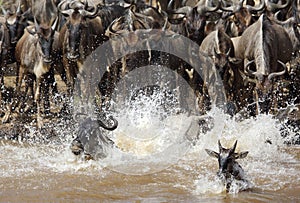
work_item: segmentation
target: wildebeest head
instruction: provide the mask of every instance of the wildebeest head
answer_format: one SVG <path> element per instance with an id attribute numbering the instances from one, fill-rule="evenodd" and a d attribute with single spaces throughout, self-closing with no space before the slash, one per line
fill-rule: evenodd
<path id="1" fill-rule="evenodd" d="M 27 18 L 28 18 L 30 13 L 30 9 L 25 12 L 22 12 L 21 7 L 20 0 L 16 11 L 15 12 L 9 11 L 7 11 L 2 8 L 4 14 L 6 19 L 6 25 L 8 28 L 9 29 L 10 41 L 13 44 L 11 45 L 16 45 L 17 42 L 21 37 L 24 33 L 24 30 L 28 23 L 27 22 Z"/>
<path id="2" fill-rule="evenodd" d="M 233 43 L 230 37 L 226 34 L 222 28 L 218 28 L 217 30 L 212 32 L 205 38 L 200 46 L 199 53 L 203 52 L 209 55 L 212 60 L 215 66 L 216 70 L 224 82 L 225 87 L 226 91 L 230 89 L 226 88 L 229 85 L 228 80 L 229 80 L 231 75 L 230 71 L 233 67 L 234 63 L 237 61 L 234 57 L 234 49 Z M 211 77 L 207 75 L 207 79 Z M 212 71 L 208 71 L 211 72 L 212 74 Z"/>
<path id="3" fill-rule="evenodd" d="M 114 143 L 105 133 L 101 128 L 112 131 L 113 130 L 118 126 L 118 124 L 117 120 L 111 117 L 110 118 L 113 122 L 112 126 L 105 124 L 104 123 L 101 119 L 95 120 L 94 120 L 90 118 L 85 119 L 79 126 L 79 128 L 77 132 L 76 137 L 72 142 L 70 148 L 73 154 L 77 155 L 81 155 L 83 154 L 85 159 L 104 158 L 108 155 L 107 154 L 106 148 L 108 147 L 112 147 Z"/>
<path id="4" fill-rule="evenodd" d="M 249 25 L 253 23 L 253 18 L 252 14 L 255 14 L 264 10 L 265 6 L 265 2 L 264 0 L 260 0 L 260 4 L 256 6 L 248 5 L 243 6 L 244 0 L 239 0 L 241 1 L 232 1 L 232 4 L 228 6 L 225 6 L 225 4 L 223 0 L 222 3 L 221 10 L 226 11 L 223 15 L 223 18 L 226 19 L 225 21 L 227 33 L 232 37 L 240 36 L 243 32 Z"/>
<path id="5" fill-rule="evenodd" d="M 233 61 L 234 53 L 234 49 L 233 44 L 230 38 L 222 29 L 218 29 L 216 32 L 215 41 L 216 39 L 216 45 L 214 48 L 214 52 L 213 59 L 218 69 L 222 69 L 227 66 L 229 62 Z M 222 77 L 222 72 L 221 75 Z"/>
<path id="6" fill-rule="evenodd" d="M 52 51 L 52 47 L 54 39 L 55 29 L 57 22 L 57 20 L 53 22 L 53 25 L 51 26 L 43 24 L 39 24 L 35 18 L 35 31 L 28 29 L 26 30 L 32 35 L 37 35 L 38 37 L 38 41 L 40 49 L 40 53 L 43 59 L 43 62 L 48 64 L 52 62 L 52 54 L 51 56 Z"/>
<path id="7" fill-rule="evenodd" d="M 91 9 L 87 4 L 87 2 L 84 4 L 80 2 L 74 1 L 70 3 L 67 5 L 65 5 L 66 1 L 62 1 L 58 6 L 58 10 L 68 19 L 66 23 L 68 35 L 67 46 L 67 58 L 71 60 L 75 60 L 79 58 L 80 54 L 79 53 L 79 49 L 81 41 L 82 34 L 84 31 L 88 26 L 88 19 L 93 19 L 97 17 L 98 13 L 98 6 L 94 6 L 91 11 L 90 9 Z"/>
<path id="8" fill-rule="evenodd" d="M 266 7 L 267 11 L 272 12 L 270 13 L 274 13 L 279 10 L 283 9 L 287 7 L 291 4 L 292 0 L 281 1 L 277 0 L 267 0 L 266 3 Z"/>
<path id="9" fill-rule="evenodd" d="M 230 148 L 229 149 L 223 148 L 223 147 L 220 142 L 221 141 L 218 141 L 219 149 L 219 153 L 216 152 L 208 149 L 205 149 L 209 156 L 211 156 L 218 159 L 219 165 L 218 177 L 224 175 L 226 179 L 227 178 L 231 175 L 232 175 L 236 178 L 241 178 L 239 177 L 235 177 L 239 175 L 239 174 L 235 172 L 239 172 L 240 171 L 235 171 L 234 164 L 238 164 L 234 161 L 237 159 L 241 159 L 246 157 L 248 153 L 248 151 L 237 153 L 235 151 L 237 143 L 237 141 L 235 141 L 234 145 Z"/>
<path id="10" fill-rule="evenodd" d="M 193 7 L 189 6 L 185 6 L 173 11 L 168 11 L 169 13 L 169 20 L 173 21 L 175 21 L 177 16 L 177 20 L 181 21 L 182 27 L 185 30 L 179 30 L 179 33 L 185 34 L 188 38 L 200 45 L 203 40 L 204 39 L 206 34 L 205 31 L 206 22 L 208 17 L 207 16 L 215 14 L 219 7 L 219 2 L 213 2 L 206 0 L 201 0 Z M 183 19 L 182 14 L 184 14 L 184 18 Z"/>

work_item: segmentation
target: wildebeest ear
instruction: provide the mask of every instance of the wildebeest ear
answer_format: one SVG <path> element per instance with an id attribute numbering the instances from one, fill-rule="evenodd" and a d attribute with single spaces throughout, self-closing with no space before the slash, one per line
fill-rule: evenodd
<path id="1" fill-rule="evenodd" d="M 217 152 L 207 149 L 204 150 L 209 154 L 207 155 L 217 158 L 219 157 L 219 154 Z"/>
<path id="2" fill-rule="evenodd" d="M 250 152 L 246 151 L 244 152 L 237 153 L 237 156 L 236 154 L 235 159 L 240 159 L 245 158 L 248 154 Z"/>

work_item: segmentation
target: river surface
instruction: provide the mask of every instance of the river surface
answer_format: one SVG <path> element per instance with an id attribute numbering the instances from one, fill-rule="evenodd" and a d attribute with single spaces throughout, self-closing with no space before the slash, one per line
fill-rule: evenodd
<path id="1" fill-rule="evenodd" d="M 0 202 L 146 202 L 300 202 L 300 146 L 285 145 L 279 129 L 277 121 L 266 115 L 260 115 L 256 118 L 247 119 L 239 122 L 216 110 L 208 113 L 214 120 L 213 128 L 207 132 L 193 132 L 193 126 L 185 123 L 193 123 L 193 117 L 183 114 L 170 115 L 161 122 L 161 117 L 150 114 L 135 114 L 137 118 L 131 119 L 124 113 L 117 117 L 120 126 L 110 135 L 118 147 L 106 158 L 102 160 L 92 160 L 86 161 L 72 154 L 69 148 L 72 137 L 72 132 L 63 133 L 59 141 L 55 140 L 47 143 L 40 142 L 16 141 L 2 140 L 0 146 Z M 238 161 L 245 171 L 249 183 L 246 191 L 240 191 L 239 187 L 233 185 L 229 193 L 225 192 L 224 187 L 216 177 L 218 166 L 217 160 L 207 155 L 203 149 L 207 148 L 218 151 L 218 140 L 226 147 L 231 147 L 236 139 L 238 140 L 237 151 L 249 151 L 248 157 Z M 181 139 L 179 135 L 195 133 L 200 138 L 192 144 Z M 67 129 L 67 126 L 62 126 L 61 130 Z M 122 110 L 131 114 L 130 110 Z"/>
<path id="2" fill-rule="evenodd" d="M 188 148 L 178 159 L 162 167 L 169 160 L 168 151 L 165 155 L 151 156 L 152 161 L 141 159 L 144 163 L 135 163 L 129 159 L 120 159 L 111 157 L 114 161 L 108 159 L 85 161 L 74 156 L 69 149 L 70 138 L 64 138 L 62 143 L 31 143 L 16 141 L 2 141 L 0 147 L 0 169 L 1 173 L 0 182 L 0 202 L 66 202 L 70 201 L 81 202 L 86 201 L 93 202 L 271 202 L 300 202 L 300 146 L 288 146 L 284 145 L 275 121 L 268 116 L 261 115 L 255 119 L 250 119 L 239 122 L 220 115 L 214 122 L 222 122 L 222 134 L 216 125 L 210 132 L 200 135 L 199 140 Z M 237 138 L 238 142 L 237 151 L 249 150 L 249 156 L 239 161 L 246 173 L 248 179 L 251 183 L 250 189 L 243 191 L 233 188 L 229 194 L 224 192 L 224 188 L 216 177 L 216 172 L 218 168 L 216 160 L 206 155 L 204 148 L 217 150 L 217 142 L 219 138 L 223 145 L 230 147 Z M 138 147 L 133 139 L 130 143 L 130 137 L 125 139 L 122 134 L 116 142 L 125 153 L 130 151 L 138 157 L 147 157 L 147 153 L 154 154 L 153 149 L 157 143 L 153 147 L 148 143 L 141 144 L 141 139 Z M 174 123 L 179 122 L 184 118 L 179 116 L 169 119 Z M 178 143 L 173 150 L 181 150 Z M 265 139 L 272 140 L 272 144 L 266 143 Z M 150 168 L 141 170 L 141 166 Z"/>

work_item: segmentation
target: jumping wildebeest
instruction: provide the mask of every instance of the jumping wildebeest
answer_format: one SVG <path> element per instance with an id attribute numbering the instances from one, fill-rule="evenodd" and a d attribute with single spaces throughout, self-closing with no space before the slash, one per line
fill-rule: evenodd
<path id="1" fill-rule="evenodd" d="M 84 155 L 85 160 L 94 159 L 101 159 L 106 157 L 107 153 L 106 149 L 113 147 L 114 143 L 106 134 L 101 128 L 111 131 L 117 128 L 118 124 L 117 120 L 112 117 L 108 117 L 114 123 L 110 126 L 106 124 L 100 119 L 94 120 L 90 118 L 85 119 L 79 126 L 79 128 L 77 132 L 76 137 L 72 142 L 70 148 L 72 152 L 76 155 Z"/>
<path id="2" fill-rule="evenodd" d="M 242 168 L 237 162 L 236 159 L 240 159 L 244 158 L 248 155 L 248 151 L 237 153 L 235 151 L 237 143 L 237 141 L 235 141 L 234 145 L 230 148 L 229 149 L 223 148 L 219 139 L 218 143 L 219 147 L 219 153 L 216 152 L 208 149 L 205 149 L 209 156 L 211 156 L 218 159 L 219 166 L 219 170 L 217 174 L 220 179 L 222 180 L 226 187 L 226 191 L 229 192 L 231 185 L 234 180 L 237 180 L 242 181 L 247 183 L 248 182 L 245 178 L 244 170 Z"/>

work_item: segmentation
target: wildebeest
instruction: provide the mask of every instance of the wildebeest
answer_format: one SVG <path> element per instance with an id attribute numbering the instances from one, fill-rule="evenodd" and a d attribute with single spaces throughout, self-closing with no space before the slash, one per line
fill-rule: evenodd
<path id="1" fill-rule="evenodd" d="M 247 74 L 247 77 L 255 77 L 256 83 L 256 102 L 262 102 L 258 107 L 262 113 L 267 113 L 270 109 L 269 98 L 272 88 L 274 78 L 283 75 L 286 71 L 286 64 L 291 59 L 293 50 L 291 41 L 288 35 L 282 26 L 276 24 L 265 15 L 264 14 L 260 16 L 259 20 L 247 28 L 242 35 L 234 44 L 235 46 L 235 57 L 244 60 L 244 65 L 242 69 L 242 72 Z"/>
<path id="2" fill-rule="evenodd" d="M 156 8 L 150 7 L 147 8 L 148 11 L 141 9 L 141 13 L 137 11 L 138 7 L 133 3 L 130 7 L 126 8 L 124 15 L 120 17 L 115 19 L 110 25 L 106 31 L 106 34 L 111 40 L 112 55 L 120 52 L 128 50 L 128 47 L 133 47 L 137 44 L 141 44 L 141 41 L 134 32 L 139 32 L 139 30 L 161 29 L 162 23 L 167 21 L 163 13 L 160 13 Z M 158 52 L 150 50 L 142 51 L 124 56 L 120 59 L 109 65 L 111 65 L 105 73 L 100 82 L 99 87 L 100 92 L 102 96 L 102 104 L 108 104 L 107 101 L 109 101 L 116 83 L 126 74 L 133 70 L 137 67 L 148 65 L 154 62 L 159 54 Z M 123 43 L 119 43 L 118 40 L 114 40 L 121 36 L 126 36 L 128 33 L 129 35 Z M 146 47 L 147 40 L 143 39 L 143 42 Z M 153 16 L 155 12 L 155 16 L 161 16 L 158 18 L 154 18 Z M 103 108 L 107 108 L 107 106 L 103 106 Z"/>
<path id="3" fill-rule="evenodd" d="M 253 15 L 263 11 L 265 7 L 265 0 L 260 0 L 260 1 L 259 5 L 255 6 L 248 5 L 248 4 L 244 5 L 244 0 L 242 0 L 237 2 L 233 1 L 231 5 L 227 6 L 221 6 L 220 9 L 224 11 L 222 18 L 218 20 L 220 21 L 217 23 L 220 24 L 224 27 L 226 33 L 231 37 L 236 37 L 241 35 L 248 26 L 254 22 L 255 22 Z"/>
<path id="4" fill-rule="evenodd" d="M 44 100 L 44 104 L 45 111 L 49 111 L 49 96 L 48 92 L 44 92 L 48 89 L 47 85 L 47 75 L 53 66 L 52 46 L 54 41 L 58 37 L 58 33 L 56 33 L 54 28 L 57 21 L 54 21 L 52 27 L 48 25 L 40 24 L 35 20 L 35 25 L 33 26 L 27 27 L 25 33 L 18 42 L 16 48 L 16 59 L 18 67 L 18 72 L 16 82 L 16 88 L 14 101 L 9 105 L 9 109 L 3 119 L 3 123 L 8 121 L 13 107 L 13 103 L 18 103 L 20 96 L 22 82 L 25 76 L 31 79 L 31 82 L 27 83 L 30 87 L 26 87 L 33 89 L 33 81 L 36 81 L 34 95 L 37 108 L 37 127 L 40 128 L 43 126 L 43 120 L 41 114 L 41 101 Z M 42 100 L 42 96 L 44 97 Z"/>
<path id="5" fill-rule="evenodd" d="M 207 88 L 212 88 L 208 86 L 214 86 L 215 84 L 213 74 L 219 74 L 221 79 L 222 79 L 226 98 L 228 101 L 232 101 L 233 97 L 232 78 L 232 69 L 234 68 L 236 61 L 234 57 L 234 48 L 233 43 L 230 37 L 226 34 L 222 28 L 220 28 L 215 31 L 211 32 L 203 41 L 199 49 L 199 54 L 205 53 L 211 58 L 214 64 L 214 67 L 209 67 L 203 70 L 204 89 L 203 92 L 207 92 Z"/>
<path id="6" fill-rule="evenodd" d="M 33 15 L 37 21 L 43 24 L 52 24 L 52 22 L 56 20 L 57 16 L 57 8 L 55 4 L 54 0 L 46 0 L 42 1 L 36 2 L 32 5 L 32 11 Z"/>
<path id="7" fill-rule="evenodd" d="M 0 66 L 1 64 L 0 71 L 0 102 L 2 102 L 2 96 L 4 88 L 4 84 L 3 75 L 5 71 L 4 69 L 8 67 L 6 66 L 15 62 L 15 49 L 17 41 L 20 39 L 24 32 L 25 27 L 28 25 L 27 21 L 28 15 L 29 17 L 30 10 L 25 11 L 27 12 L 22 12 L 20 2 L 19 2 L 15 12 L 2 8 L 4 15 L 4 17 L 0 17 L 0 30 L 1 34 L 0 44 L 1 42 L 0 51 Z"/>
<path id="8" fill-rule="evenodd" d="M 290 3 L 291 5 L 292 0 L 275 1 L 273 0 L 266 0 L 266 9 L 268 13 L 268 15 L 269 15 L 273 14 L 279 10 L 285 9 L 285 8 L 289 7 Z"/>
<path id="9" fill-rule="evenodd" d="M 188 5 L 172 10 L 169 7 L 168 13 L 168 17 L 169 25 L 168 30 L 184 36 L 188 38 L 199 45 L 200 45 L 206 36 L 205 28 L 208 16 L 216 14 L 219 7 L 219 2 L 213 1 L 202 0 L 193 5 Z M 187 63 L 181 59 L 175 56 L 171 55 L 167 55 L 168 59 L 168 65 L 171 69 L 175 69 L 177 73 L 187 81 L 194 91 L 195 95 L 197 95 L 199 107 L 203 113 L 209 105 L 203 102 L 204 95 L 202 85 L 203 87 L 203 80 L 200 75 L 202 73 L 197 73 L 197 71 Z M 173 46 L 176 50 L 177 44 L 180 48 L 182 42 L 173 40 L 174 42 Z M 184 102 L 183 98 L 181 98 L 182 102 Z"/>
<path id="10" fill-rule="evenodd" d="M 85 160 L 92 159 L 99 159 L 107 157 L 107 148 L 113 147 L 114 143 L 101 128 L 111 131 L 115 130 L 117 128 L 118 124 L 117 120 L 112 117 L 108 117 L 113 123 L 111 126 L 106 124 L 102 119 L 104 118 L 99 118 L 96 120 L 91 118 L 87 118 L 82 122 L 80 124 L 75 138 L 72 142 L 70 148 L 74 155 L 84 155 Z"/>
<path id="11" fill-rule="evenodd" d="M 208 54 L 209 57 L 211 57 L 220 73 L 222 79 L 224 79 L 225 74 L 229 71 L 228 70 L 230 63 L 234 62 L 234 47 L 230 37 L 225 33 L 223 29 L 216 29 L 218 30 L 212 32 L 205 38 L 200 46 L 200 52 L 204 52 L 204 53 Z"/>
<path id="12" fill-rule="evenodd" d="M 246 183 L 248 182 L 245 177 L 244 171 L 240 165 L 238 164 L 236 160 L 244 158 L 248 155 L 248 151 L 237 153 L 235 151 L 237 144 L 237 140 L 231 148 L 227 149 L 222 146 L 219 139 L 218 143 L 219 147 L 219 153 L 216 152 L 208 149 L 204 149 L 208 154 L 208 155 L 218 159 L 219 166 L 219 170 L 217 174 L 220 179 L 222 180 L 225 185 L 227 193 L 228 192 L 229 192 L 232 182 L 235 180 L 241 181 Z"/>
<path id="13" fill-rule="evenodd" d="M 58 9 L 67 19 L 67 21 L 60 31 L 60 35 L 59 37 L 61 46 L 63 62 L 67 77 L 68 97 L 72 98 L 74 89 L 75 81 L 78 77 L 79 72 L 84 80 L 88 80 L 88 73 L 85 72 L 83 65 L 87 57 L 102 43 L 108 39 L 104 34 L 106 28 L 115 18 L 121 16 L 123 11 L 120 6 L 100 6 L 94 5 L 90 7 L 87 2 L 83 3 L 74 1 L 75 2 L 69 2 L 63 1 L 58 5 Z M 81 82 L 80 88 L 86 88 L 84 92 L 86 93 L 86 97 L 90 97 L 89 93 L 92 92 L 91 87 L 87 85 L 83 87 Z"/>
<path id="14" fill-rule="evenodd" d="M 291 6 L 286 15 L 284 12 L 284 10 L 281 10 L 277 12 L 274 16 L 274 21 L 278 24 L 283 26 L 287 32 L 292 42 L 293 46 L 293 51 L 295 56 L 297 56 L 299 55 L 300 47 L 300 14 L 299 16 L 300 7 L 298 4 L 297 6 L 297 1 L 294 1 Z"/>
<path id="15" fill-rule="evenodd" d="M 189 6 L 185 6 L 177 9 L 176 10 L 168 11 L 169 15 L 169 19 L 170 23 L 178 21 L 182 23 L 177 23 L 179 26 L 172 25 L 174 26 L 171 29 L 175 32 L 183 35 L 187 37 L 199 45 L 201 44 L 206 35 L 205 29 L 207 22 L 206 22 L 210 15 L 213 15 L 218 13 L 216 12 L 219 8 L 219 3 L 215 4 L 217 5 L 212 5 L 210 1 L 205 0 L 201 0 L 193 7 Z M 185 16 L 183 16 L 179 14 L 183 14 Z"/>

